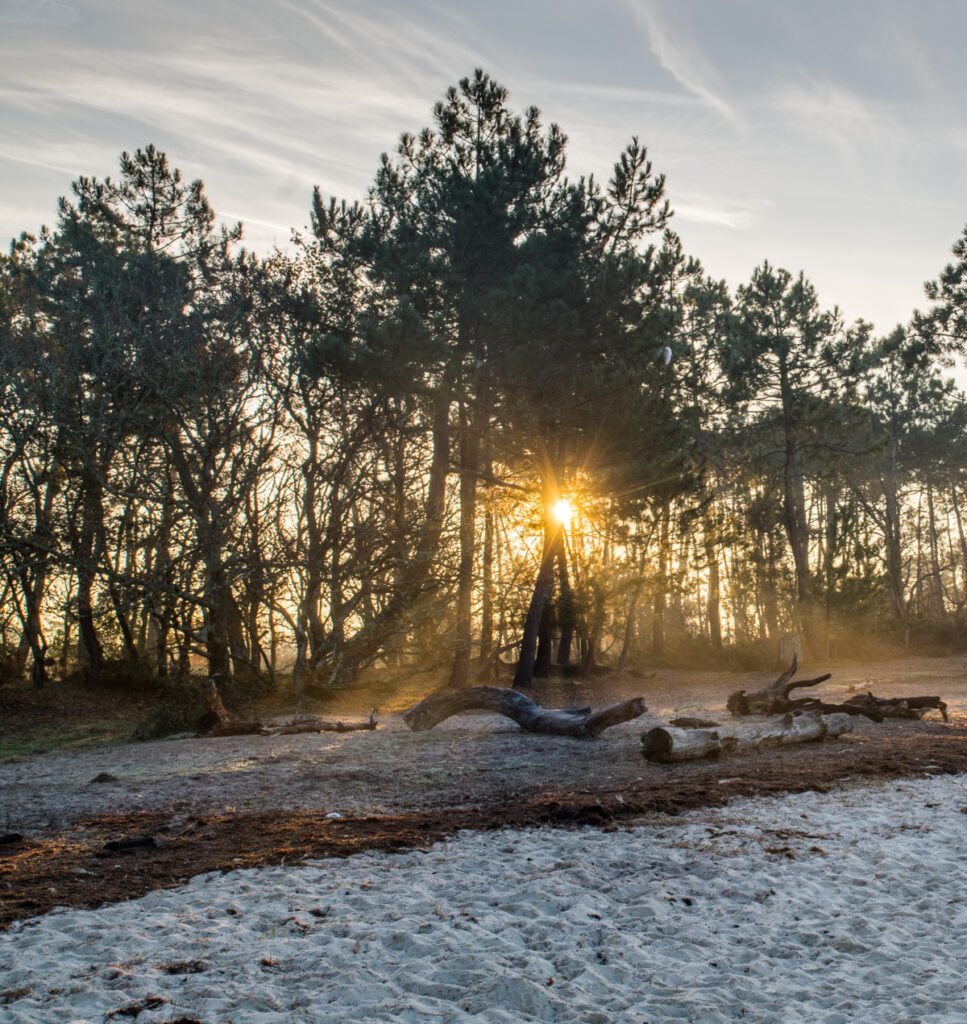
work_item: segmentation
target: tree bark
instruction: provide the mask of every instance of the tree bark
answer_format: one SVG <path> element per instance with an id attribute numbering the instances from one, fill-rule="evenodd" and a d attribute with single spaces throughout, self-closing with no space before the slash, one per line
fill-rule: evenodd
<path id="1" fill-rule="evenodd" d="M 687 729 L 668 726 L 655 728 L 642 735 L 642 755 L 646 760 L 661 763 L 671 763 L 719 756 L 723 753 L 741 752 L 766 747 L 817 741 L 838 736 L 852 730 L 852 717 L 843 713 L 825 715 L 815 711 L 808 711 L 797 715 L 790 714 L 757 722 L 696 729 Z"/>
<path id="2" fill-rule="evenodd" d="M 460 557 L 457 588 L 454 659 L 448 683 L 451 688 L 467 686 L 471 658 L 472 630 L 473 565 L 475 552 L 477 479 L 480 444 L 479 432 L 472 416 L 468 414 L 465 404 L 461 403 L 460 412 L 461 435 L 460 452 Z"/>
<path id="3" fill-rule="evenodd" d="M 765 689 L 749 694 L 742 690 L 731 694 L 726 703 L 728 710 L 736 717 L 751 715 L 774 715 L 807 710 L 828 713 L 845 713 L 851 715 L 862 715 L 880 723 L 884 717 L 875 707 L 853 703 L 829 704 L 814 698 L 790 698 L 790 693 L 797 688 L 812 687 L 830 678 L 829 673 L 813 679 L 801 681 L 792 681 L 797 667 L 797 655 L 794 654 L 789 668 Z"/>
<path id="4" fill-rule="evenodd" d="M 644 584 L 643 572 L 634 583 L 629 603 L 626 617 L 621 650 L 615 671 L 622 671 L 626 666 L 635 630 L 637 615 L 637 608 Z"/>
<path id="5" fill-rule="evenodd" d="M 403 719 L 412 731 L 426 731 L 453 715 L 468 711 L 491 711 L 505 716 L 516 722 L 524 731 L 582 738 L 594 738 L 607 728 L 638 717 L 646 710 L 643 698 L 636 698 L 616 704 L 593 713 L 590 708 L 554 710 L 545 709 L 528 697 L 512 689 L 486 686 L 432 694 L 404 712 Z"/>
<path id="6" fill-rule="evenodd" d="M 885 718 L 922 719 L 928 710 L 940 710 L 944 723 L 949 721 L 946 703 L 938 696 L 878 698 L 871 693 L 850 697 L 844 704 L 853 706 L 872 708 Z"/>
<path id="7" fill-rule="evenodd" d="M 493 510 L 487 507 L 484 519 L 484 541 L 482 567 L 481 614 L 480 633 L 480 660 L 482 664 L 488 662 L 494 649 L 494 573 L 495 551 L 495 527 Z"/>
<path id="8" fill-rule="evenodd" d="M 532 685 L 537 659 L 537 643 L 546 607 L 550 598 L 553 587 L 553 571 L 555 554 L 554 533 L 548 535 L 546 527 L 542 557 L 524 625 L 521 647 L 513 684 L 516 689 L 527 688 Z"/>
<path id="9" fill-rule="evenodd" d="M 307 733 L 365 731 L 377 729 L 376 715 L 378 709 L 373 709 L 367 722 L 359 723 L 345 723 L 341 721 L 332 722 L 313 716 L 307 716 L 290 722 L 283 726 L 267 731 L 272 735 L 287 735 Z"/>
<path id="10" fill-rule="evenodd" d="M 943 618 L 945 607 L 939 555 L 935 507 L 932 484 L 928 481 L 926 490 L 928 517 L 928 537 L 930 561 L 930 598 L 931 614 L 938 620 Z"/>
<path id="11" fill-rule="evenodd" d="M 706 611 L 710 641 L 713 649 L 720 650 L 722 646 L 720 579 L 718 556 L 716 549 L 715 539 L 707 523 L 704 541 L 705 552 L 708 569 L 708 593 Z"/>
<path id="12" fill-rule="evenodd" d="M 570 664 L 576 617 L 574 597 L 569 577 L 567 561 L 567 548 L 564 527 L 558 531 L 557 545 L 558 585 L 559 585 L 557 606 L 558 612 L 557 619 L 560 631 L 558 647 L 557 663 L 563 667 Z"/>
<path id="13" fill-rule="evenodd" d="M 666 603 L 669 536 L 670 522 L 670 504 L 666 502 L 661 511 L 660 531 L 659 536 L 656 592 L 654 596 L 651 652 L 654 657 L 661 657 L 664 653 L 664 623 Z"/>

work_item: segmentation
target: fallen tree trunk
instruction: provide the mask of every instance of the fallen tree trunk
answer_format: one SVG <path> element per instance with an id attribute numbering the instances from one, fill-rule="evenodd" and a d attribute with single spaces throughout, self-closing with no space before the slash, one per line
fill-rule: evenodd
<path id="1" fill-rule="evenodd" d="M 922 719 L 928 710 L 939 710 L 944 722 L 949 722 L 946 703 L 936 696 L 879 698 L 870 693 L 850 697 L 844 704 L 861 708 L 873 708 L 885 718 Z"/>
<path id="2" fill-rule="evenodd" d="M 794 654 L 789 668 L 765 689 L 748 694 L 743 689 L 731 694 L 726 703 L 727 708 L 736 718 L 751 715 L 779 715 L 799 710 L 810 710 L 828 714 L 840 713 L 852 715 L 862 715 L 876 722 L 882 721 L 883 716 L 875 706 L 853 703 L 829 704 L 814 698 L 790 698 L 791 692 L 796 689 L 815 686 L 831 677 L 830 672 L 810 680 L 793 681 L 797 666 L 797 655 Z"/>
<path id="3" fill-rule="evenodd" d="M 724 753 L 741 752 L 766 747 L 808 742 L 816 742 L 852 731 L 852 719 L 848 714 L 839 713 L 826 715 L 811 710 L 796 715 L 790 714 L 755 722 L 721 726 L 714 729 L 686 729 L 669 726 L 654 728 L 643 734 L 641 741 L 643 758 L 651 762 L 667 763 L 715 757 Z"/>
<path id="4" fill-rule="evenodd" d="M 513 689 L 489 686 L 479 686 L 433 694 L 428 696 L 404 713 L 403 719 L 412 731 L 426 731 L 447 718 L 462 712 L 480 710 L 495 712 L 513 720 L 525 731 L 530 732 L 588 738 L 596 737 L 607 728 L 638 717 L 646 710 L 643 698 L 634 698 L 595 712 L 588 708 L 562 709 L 545 709 L 530 698 Z"/>
<path id="5" fill-rule="evenodd" d="M 306 716 L 269 731 L 273 735 L 286 735 L 306 733 L 333 732 L 344 732 L 370 730 L 375 730 L 378 726 L 376 716 L 378 709 L 374 708 L 367 722 L 361 723 L 345 723 L 341 721 L 332 722 L 313 716 Z"/>

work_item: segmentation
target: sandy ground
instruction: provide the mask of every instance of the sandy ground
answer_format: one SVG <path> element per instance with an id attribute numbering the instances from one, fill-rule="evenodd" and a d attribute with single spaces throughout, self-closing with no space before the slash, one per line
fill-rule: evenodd
<path id="1" fill-rule="evenodd" d="M 856 732 L 837 741 L 675 766 L 649 765 L 639 756 L 640 733 L 680 713 L 724 718 L 724 700 L 733 690 L 761 688 L 772 676 L 661 672 L 656 679 L 598 680 L 587 686 L 565 684 L 535 694 L 547 706 L 601 705 L 643 694 L 650 710 L 643 718 L 608 731 L 595 741 L 526 735 L 506 719 L 484 714 L 460 715 L 423 734 L 410 733 L 393 707 L 382 713 L 377 732 L 171 740 L 8 759 L 0 763 L 0 833 L 18 833 L 23 839 L 0 847 L 0 926 L 62 906 L 95 907 L 184 883 L 199 873 L 296 862 L 363 851 L 427 847 L 461 830 L 491 831 L 506 826 L 585 823 L 613 829 L 641 814 L 722 805 L 740 796 L 835 788 L 845 779 L 967 772 L 967 663 L 960 657 L 838 669 L 817 694 L 833 701 L 870 688 L 881 696 L 938 694 L 950 703 L 951 723 L 945 725 L 935 713 L 922 722 L 857 723 Z M 156 845 L 114 855 L 102 849 L 107 841 L 149 835 Z M 333 708 L 330 718 L 364 717 L 369 707 Z M 808 666 L 803 675 L 820 674 L 823 666 Z"/>
<path id="2" fill-rule="evenodd" d="M 179 739 L 5 760 L 0 765 L 0 831 L 44 836 L 69 831 L 74 823 L 101 816 L 167 810 L 178 816 L 285 810 L 335 812 L 345 816 L 390 814 L 518 800 L 552 792 L 562 795 L 594 789 L 617 791 L 636 782 L 668 778 L 668 770 L 643 764 L 638 743 L 642 731 L 678 715 L 697 715 L 728 721 L 725 698 L 736 689 L 758 690 L 773 678 L 767 674 L 729 675 L 665 672 L 650 680 L 623 679 L 561 686 L 534 694 L 546 706 L 603 705 L 632 696 L 644 696 L 649 709 L 642 718 L 611 729 L 594 742 L 527 735 L 509 720 L 491 714 L 469 714 L 453 718 L 425 733 L 410 733 L 395 709 L 381 715 L 377 732 Z M 926 659 L 837 670 L 832 681 L 808 693 L 833 701 L 870 688 L 883 698 L 900 694 L 939 694 L 948 702 L 955 731 L 967 727 L 967 663 L 964 658 Z M 892 722 L 877 725 L 858 718 L 854 735 L 842 743 L 782 752 L 784 762 L 843 757 L 843 753 L 885 739 L 907 740 L 920 735 L 947 736 L 953 732 L 932 711 L 924 723 Z M 679 766 L 673 771 L 684 780 L 702 772 L 704 766 Z M 357 708 L 354 714 L 332 713 L 332 719 L 364 720 L 367 715 Z M 775 753 L 742 764 L 769 764 Z M 109 782 L 94 782 L 102 773 L 115 777 Z M 820 673 L 819 668 L 803 670 L 803 677 Z"/>
<path id="3" fill-rule="evenodd" d="M 726 808 L 694 810 L 676 819 L 653 815 L 610 833 L 594 828 L 508 830 L 461 834 L 430 849 L 199 876 L 186 886 L 95 910 L 61 910 L 15 925 L 0 937 L 0 1018 L 11 1023 L 69 1021 L 79 1024 L 134 1018 L 141 1024 L 280 1024 L 355 1021 L 365 1024 L 520 1024 L 524 1022 L 729 1024 L 740 1021 L 840 1024 L 958 1024 L 967 1018 L 967 806 L 967 789 L 961 776 L 843 785 L 835 792 L 735 801 Z"/>

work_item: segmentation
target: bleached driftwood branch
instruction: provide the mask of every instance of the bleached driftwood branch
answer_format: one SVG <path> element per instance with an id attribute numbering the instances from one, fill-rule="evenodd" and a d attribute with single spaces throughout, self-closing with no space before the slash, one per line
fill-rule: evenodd
<path id="1" fill-rule="evenodd" d="M 817 741 L 838 736 L 853 729 L 853 720 L 848 714 L 838 713 L 824 715 L 817 711 L 806 711 L 799 714 L 790 714 L 749 723 L 739 723 L 704 729 L 687 729 L 665 726 L 652 729 L 642 735 L 642 754 L 646 760 L 662 763 L 684 761 L 718 756 L 723 753 L 740 752 L 765 747 Z"/>

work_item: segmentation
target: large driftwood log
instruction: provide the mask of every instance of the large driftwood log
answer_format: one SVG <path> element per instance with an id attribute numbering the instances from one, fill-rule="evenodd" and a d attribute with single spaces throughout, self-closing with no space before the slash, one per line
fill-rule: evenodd
<path id="1" fill-rule="evenodd" d="M 852 715 L 862 715 L 876 722 L 882 721 L 883 717 L 876 707 L 854 703 L 830 704 L 814 698 L 790 698 L 791 692 L 796 689 L 814 686 L 830 678 L 830 672 L 809 680 L 793 681 L 797 666 L 797 655 L 794 654 L 789 668 L 765 689 L 748 694 L 743 690 L 731 694 L 726 703 L 727 709 L 736 717 L 751 715 L 779 715 L 798 710 L 815 710 L 826 714 L 841 713 Z"/>
<path id="2" fill-rule="evenodd" d="M 879 698 L 870 693 L 850 697 L 844 704 L 864 708 L 872 708 L 886 718 L 922 719 L 928 710 L 939 710 L 944 722 L 949 722 L 946 703 L 937 696 Z"/>
<path id="3" fill-rule="evenodd" d="M 642 698 L 634 698 L 595 712 L 588 708 L 562 709 L 545 709 L 530 698 L 513 689 L 489 686 L 479 686 L 432 694 L 404 712 L 403 719 L 412 731 L 428 730 L 453 715 L 468 711 L 491 711 L 513 719 L 524 731 L 585 738 L 593 738 L 609 727 L 639 717 L 646 709 Z"/>
<path id="4" fill-rule="evenodd" d="M 714 757 L 731 752 L 739 752 L 766 747 L 817 741 L 838 736 L 852 730 L 852 718 L 847 714 L 839 713 L 824 715 L 816 710 L 748 723 L 726 725 L 713 729 L 685 729 L 668 726 L 651 729 L 642 736 L 642 754 L 647 761 L 667 763 Z"/>

